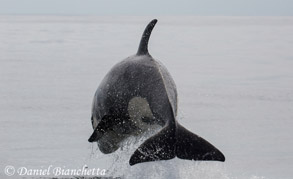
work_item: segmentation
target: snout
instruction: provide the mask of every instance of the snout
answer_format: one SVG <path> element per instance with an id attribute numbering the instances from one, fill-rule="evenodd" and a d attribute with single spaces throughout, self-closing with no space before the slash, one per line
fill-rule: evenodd
<path id="1" fill-rule="evenodd" d="M 103 135 L 103 133 L 97 130 L 94 130 L 94 131 L 88 140 L 90 142 L 95 142 L 99 140 Z"/>

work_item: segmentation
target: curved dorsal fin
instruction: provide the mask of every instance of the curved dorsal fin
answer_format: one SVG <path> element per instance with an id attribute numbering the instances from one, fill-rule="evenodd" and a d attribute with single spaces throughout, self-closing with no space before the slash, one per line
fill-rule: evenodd
<path id="1" fill-rule="evenodd" d="M 151 21 L 146 27 L 143 33 L 140 43 L 137 53 L 137 55 L 144 55 L 149 54 L 148 51 L 148 42 L 152 31 L 154 27 L 157 22 L 157 19 L 155 19 Z"/>

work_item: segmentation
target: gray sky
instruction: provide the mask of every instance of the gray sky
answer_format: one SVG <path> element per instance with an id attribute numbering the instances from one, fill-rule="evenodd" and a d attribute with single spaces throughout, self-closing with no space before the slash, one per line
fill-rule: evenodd
<path id="1" fill-rule="evenodd" d="M 229 15 L 268 16 L 293 16 L 293 0 L 175 0 L 149 0 L 145 1 L 139 0 L 0 0 L 0 14 L 49 14 L 72 15 Z"/>

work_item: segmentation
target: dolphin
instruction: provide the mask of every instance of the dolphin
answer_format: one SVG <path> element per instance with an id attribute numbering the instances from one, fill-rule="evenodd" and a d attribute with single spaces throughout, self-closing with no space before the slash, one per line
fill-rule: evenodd
<path id="1" fill-rule="evenodd" d="M 179 124 L 176 119 L 177 113 L 177 90 L 174 81 L 165 66 L 160 62 L 154 59 L 148 52 L 148 44 L 151 33 L 158 20 L 154 19 L 147 26 L 144 31 L 136 54 L 125 59 L 118 63 L 109 71 L 100 84 L 95 94 L 92 106 L 92 115 L 91 120 L 94 131 L 88 140 L 90 142 L 97 142 L 100 150 L 106 154 L 114 152 L 119 148 L 122 142 L 130 136 L 138 136 L 142 135 L 147 131 L 153 130 L 155 126 L 160 126 L 160 130 L 144 141 L 135 151 L 130 158 L 129 164 L 133 165 L 144 162 L 173 159 L 175 156 L 181 159 L 194 160 L 202 160 L 225 161 L 225 157 L 218 149 L 201 137 L 189 131 Z"/>

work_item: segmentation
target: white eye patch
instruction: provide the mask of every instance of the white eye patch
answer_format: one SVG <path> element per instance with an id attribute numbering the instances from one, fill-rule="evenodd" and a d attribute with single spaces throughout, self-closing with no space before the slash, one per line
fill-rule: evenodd
<path id="1" fill-rule="evenodd" d="M 153 115 L 148 102 L 146 99 L 139 97 L 134 97 L 129 101 L 128 106 L 128 113 L 131 119 L 135 125 L 141 129 L 144 129 L 148 127 L 149 126 L 140 119 L 144 118 L 148 118 L 153 119 Z"/>

